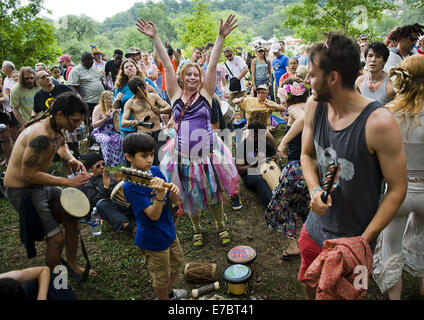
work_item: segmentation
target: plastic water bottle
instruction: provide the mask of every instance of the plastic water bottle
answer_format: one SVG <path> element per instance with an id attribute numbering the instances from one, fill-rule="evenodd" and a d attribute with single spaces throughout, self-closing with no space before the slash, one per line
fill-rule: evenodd
<path id="1" fill-rule="evenodd" d="M 97 208 L 95 207 L 94 206 L 91 216 L 91 221 L 92 231 L 92 235 L 96 236 L 101 235 L 102 231 L 101 220 L 100 214 L 97 212 Z"/>

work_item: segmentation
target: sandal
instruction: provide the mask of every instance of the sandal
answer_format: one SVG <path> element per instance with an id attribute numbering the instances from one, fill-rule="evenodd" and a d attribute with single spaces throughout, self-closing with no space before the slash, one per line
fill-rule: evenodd
<path id="1" fill-rule="evenodd" d="M 231 239 L 228 232 L 225 230 L 223 231 L 218 234 L 219 240 L 222 246 L 226 246 L 229 242 L 230 244 Z"/>
<path id="2" fill-rule="evenodd" d="M 200 233 L 198 233 L 193 235 L 193 246 L 196 247 L 200 247 L 204 245 L 203 239 L 203 235 Z"/>

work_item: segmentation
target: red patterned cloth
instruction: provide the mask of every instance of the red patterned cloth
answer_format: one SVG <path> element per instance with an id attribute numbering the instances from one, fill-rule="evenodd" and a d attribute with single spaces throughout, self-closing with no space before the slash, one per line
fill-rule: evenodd
<path id="1" fill-rule="evenodd" d="M 355 237 L 351 238 L 344 238 L 328 240 L 324 242 L 322 252 L 313 262 L 307 270 L 302 280 L 303 283 L 311 287 L 317 287 L 316 294 L 316 300 L 357 300 L 362 298 L 367 292 L 367 287 L 360 279 L 365 268 L 361 267 L 354 273 L 356 266 L 365 266 L 367 271 L 366 276 L 367 280 L 372 269 L 373 261 L 373 254 L 369 245 L 365 239 L 361 237 Z"/>

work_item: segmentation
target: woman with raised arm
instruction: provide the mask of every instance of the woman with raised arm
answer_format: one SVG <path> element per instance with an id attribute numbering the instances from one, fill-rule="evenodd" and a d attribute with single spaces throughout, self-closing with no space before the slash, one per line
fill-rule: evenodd
<path id="1" fill-rule="evenodd" d="M 207 208 L 211 206 L 216 222 L 220 244 L 225 245 L 230 242 L 230 237 L 225 227 L 223 207 L 223 202 L 226 197 L 237 195 L 240 189 L 238 182 L 239 176 L 230 150 L 212 130 L 210 121 L 212 100 L 216 84 L 216 69 L 225 38 L 231 31 L 237 27 L 234 15 L 230 15 L 224 23 L 221 19 L 216 41 L 212 51 L 208 67 L 203 82 L 202 78 L 202 70 L 199 65 L 190 62 L 183 65 L 180 72 L 181 88 L 179 85 L 170 60 L 157 32 L 156 26 L 151 21 L 147 22 L 141 17 L 137 22 L 137 29 L 142 33 L 150 37 L 164 67 L 166 86 L 173 110 L 173 116 L 175 123 L 175 137 L 169 141 L 163 151 L 160 167 L 167 179 L 178 186 L 181 192 L 182 201 L 179 212 L 185 212 L 189 214 L 194 228 L 193 246 L 202 246 L 204 241 L 200 226 L 200 213 Z"/>

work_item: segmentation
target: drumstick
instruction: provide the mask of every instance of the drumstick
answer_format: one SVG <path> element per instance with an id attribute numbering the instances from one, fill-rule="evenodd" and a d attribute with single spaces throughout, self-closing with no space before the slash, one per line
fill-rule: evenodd
<path id="1" fill-rule="evenodd" d="M 193 289 L 191 293 L 193 298 L 197 298 L 202 295 L 215 291 L 220 289 L 219 281 L 214 283 L 209 285 L 207 285 L 197 289 Z"/>
<path id="2" fill-rule="evenodd" d="M 143 91 L 142 92 L 141 88 L 137 88 L 139 93 L 141 93 L 141 94 L 146 101 L 149 105 L 153 112 L 155 113 L 154 110 L 154 106 L 152 106 L 152 105 L 149 101 L 147 97 Z"/>

